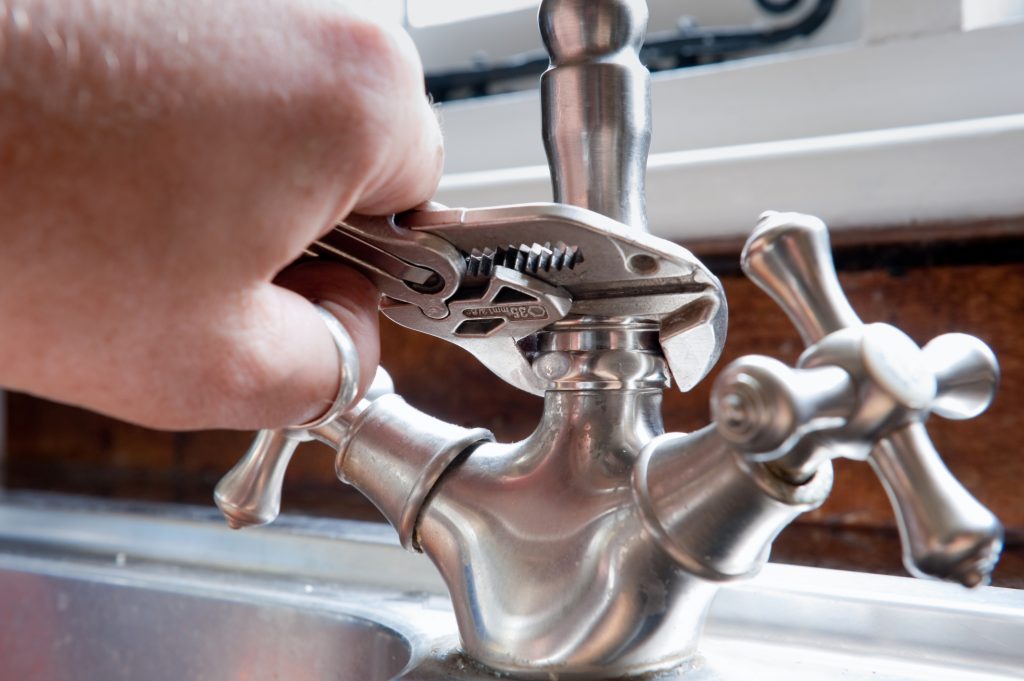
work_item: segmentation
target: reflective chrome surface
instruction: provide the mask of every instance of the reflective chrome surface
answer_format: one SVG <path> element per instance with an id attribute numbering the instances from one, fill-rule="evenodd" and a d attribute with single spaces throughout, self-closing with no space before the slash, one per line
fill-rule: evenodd
<path id="1" fill-rule="evenodd" d="M 532 369 L 546 385 L 544 417 L 532 436 L 517 444 L 494 444 L 486 431 L 459 428 L 430 418 L 391 395 L 337 416 L 315 436 L 338 450 L 338 475 L 367 494 L 399 531 L 403 545 L 425 552 L 437 566 L 450 592 L 465 654 L 488 667 L 522 677 L 628 675 L 683 669 L 696 663 L 697 643 L 710 599 L 725 581 L 754 576 L 766 562 L 772 541 L 797 515 L 821 505 L 831 488 L 831 457 L 869 458 L 892 497 L 910 571 L 975 585 L 984 582 L 998 557 L 1002 537 L 1000 524 L 944 469 L 920 423 L 943 395 L 942 409 L 958 417 L 981 411 L 992 394 L 997 368 L 982 343 L 959 336 L 942 339 L 927 353 L 892 326 L 861 323 L 848 308 L 832 269 L 825 226 L 808 216 L 767 214 L 745 250 L 744 267 L 756 282 L 785 304 L 812 344 L 794 369 L 768 358 L 742 357 L 720 374 L 711 398 L 716 423 L 694 434 L 661 434 L 660 401 L 667 374 L 656 323 L 628 317 L 571 317 L 539 333 Z M 805 301 L 801 292 L 821 285 L 829 295 Z"/>
<path id="2" fill-rule="evenodd" d="M 540 396 L 546 385 L 530 368 L 536 332 L 569 316 L 640 317 L 660 323 L 659 341 L 679 390 L 688 391 L 707 374 L 720 355 L 726 333 L 727 307 L 720 282 L 698 259 L 681 246 L 634 229 L 594 211 L 567 204 L 537 203 L 483 208 L 446 208 L 437 206 L 396 216 L 369 218 L 362 216 L 337 224 L 332 232 L 310 248 L 317 257 L 338 260 L 355 267 L 376 282 L 386 281 L 381 311 L 395 323 L 458 345 L 511 385 Z M 436 292 L 424 293 L 423 279 L 435 282 Z M 340 249 L 346 243 L 357 250 L 345 256 Z M 394 244 L 399 238 L 407 239 L 400 249 Z"/>
<path id="3" fill-rule="evenodd" d="M 757 240 L 749 239 L 740 258 L 744 273 L 768 293 L 789 316 L 805 343 L 813 344 L 832 331 L 859 324 L 860 320 L 849 304 L 835 275 L 826 227 L 820 219 L 806 215 L 768 211 L 761 215 L 756 232 Z"/>
<path id="4" fill-rule="evenodd" d="M 328 434 L 327 443 L 338 451 L 334 469 L 340 480 L 357 488 L 372 501 L 397 531 L 405 548 L 418 548 L 415 532 L 424 504 L 440 479 L 459 457 L 494 439 L 490 432 L 482 428 L 468 429 L 443 422 L 413 408 L 396 395 L 385 395 L 371 402 L 364 400 L 358 409 L 338 419 L 345 424 L 340 439 Z"/>
<path id="5" fill-rule="evenodd" d="M 645 527 L 665 550 L 687 571 L 713 583 L 756 575 L 767 560 L 772 542 L 781 530 L 799 515 L 820 506 L 832 488 L 832 468 L 827 462 L 808 480 L 796 485 L 780 478 L 765 466 L 748 461 L 741 453 L 724 440 L 713 425 L 687 435 L 672 433 L 653 439 L 642 451 L 633 476 L 636 503 L 644 515 Z"/>
<path id="6" fill-rule="evenodd" d="M 544 0 L 539 11 L 541 33 L 552 63 L 541 79 L 543 138 L 550 165 L 555 201 L 587 208 L 639 230 L 647 231 L 644 187 L 651 132 L 650 77 L 638 54 L 645 35 L 648 16 L 646 0 Z"/>
<path id="7" fill-rule="evenodd" d="M 982 412 L 994 393 L 999 367 L 982 342 L 953 333 L 922 348 L 893 326 L 862 323 L 844 297 L 833 269 L 825 224 L 809 215 L 765 213 L 744 250 L 742 268 L 787 311 L 808 347 L 795 368 L 764 357 L 742 357 L 719 374 L 712 396 L 714 423 L 692 434 L 662 434 L 661 393 L 672 377 L 686 391 L 708 373 L 724 343 L 726 307 L 720 283 L 686 250 L 645 233 L 643 182 L 649 136 L 648 76 L 636 56 L 647 19 L 641 0 L 544 0 L 539 19 L 552 64 L 543 77 L 544 136 L 557 203 L 470 209 L 434 209 L 336 227 L 336 247 L 315 249 L 362 263 L 393 288 L 382 310 L 396 322 L 458 344 L 515 387 L 545 395 L 544 416 L 534 433 L 521 443 L 496 444 L 488 432 L 439 422 L 392 395 L 334 411 L 293 438 L 316 439 L 337 449 L 337 475 L 363 492 L 398 530 L 402 546 L 426 553 L 443 577 L 459 629 L 461 653 L 446 652 L 403 677 L 422 680 L 499 673 L 525 678 L 604 678 L 651 674 L 661 677 L 719 678 L 720 670 L 707 666 L 698 642 L 712 596 L 732 580 L 753 577 L 765 566 L 773 539 L 797 516 L 822 504 L 832 486 L 831 458 L 869 459 L 894 503 L 909 571 L 975 586 L 985 582 L 999 555 L 1003 528 L 945 469 L 921 425 L 930 413 L 961 419 Z M 291 441 L 258 440 L 242 468 L 255 491 L 224 483 L 242 502 L 264 498 L 285 465 Z M 800 678 L 792 657 L 781 671 L 787 679 Z M 233 513 L 236 524 L 258 514 Z"/>
<path id="8" fill-rule="evenodd" d="M 243 679 L 250 681 L 344 679 L 364 681 L 480 681 L 497 678 L 458 655 L 454 617 L 441 580 L 427 560 L 400 548 L 391 529 L 378 525 L 283 516 L 273 527 L 231 533 L 211 510 L 157 505 L 136 506 L 46 495 L 0 495 L 0 681 Z M 830 678 L 851 681 L 1010 681 L 1024 671 L 1024 592 L 993 588 L 969 590 L 941 583 L 768 564 L 759 578 L 723 586 L 710 609 L 699 656 L 687 667 L 656 676 L 697 681 L 819 681 Z"/>
<path id="9" fill-rule="evenodd" d="M 621 388 L 615 383 L 665 380 L 659 357 L 651 353 L 652 369 L 646 377 L 635 374 L 635 362 L 602 364 L 607 389 L 597 389 L 588 371 L 579 375 L 589 389 L 564 390 L 568 374 L 557 379 L 563 388 L 547 392 L 543 419 L 531 437 L 512 445 L 484 444 L 447 476 L 422 512 L 418 534 L 421 547 L 436 564 L 450 590 L 465 652 L 487 665 L 519 676 L 547 678 L 548 674 L 621 675 L 677 665 L 692 653 L 714 587 L 681 571 L 646 531 L 631 489 L 632 467 L 643 445 L 663 430 L 659 413 L 661 394 L 658 388 Z M 592 328 L 575 326 L 548 333 L 593 342 L 611 339 Z M 601 349 L 593 346 L 575 352 L 600 364 Z M 557 339 L 548 339 L 546 347 L 566 347 Z M 642 342 L 643 330 L 637 328 L 633 342 Z"/>
<path id="10" fill-rule="evenodd" d="M 799 481 L 826 459 L 842 456 L 869 461 L 890 497 L 903 541 L 905 565 L 912 574 L 952 580 L 971 586 L 986 582 L 999 557 L 1003 539 L 1002 525 L 948 472 L 922 425 L 930 413 L 966 419 L 983 411 L 994 396 L 999 368 L 991 351 L 980 340 L 960 333 L 941 336 L 922 349 L 900 330 L 885 324 L 863 324 L 853 311 L 842 292 L 833 267 L 826 227 L 815 217 L 790 213 L 766 213 L 744 249 L 742 264 L 747 275 L 778 302 L 794 322 L 809 347 L 799 360 L 800 371 L 840 368 L 856 396 L 824 413 L 808 402 L 803 405 L 804 420 L 827 415 L 841 416 L 839 424 L 819 421 L 817 433 L 791 444 L 786 452 L 764 453 L 749 439 L 745 449 L 761 460 L 774 460 L 777 471 Z M 779 407 L 811 396 L 806 388 L 801 396 L 777 389 L 758 391 L 750 403 L 769 404 L 767 411 L 782 415 L 786 410 Z M 805 422 L 804 434 L 815 427 Z"/>
<path id="11" fill-rule="evenodd" d="M 727 321 L 727 307 L 720 281 L 684 247 L 639 231 L 596 212 L 571 205 L 555 204 L 525 204 L 517 206 L 442 210 L 408 214 L 412 229 L 439 235 L 465 253 L 485 252 L 503 244 L 540 244 L 556 242 L 571 245 L 577 257 L 573 267 L 537 269 L 529 275 L 567 292 L 571 298 L 570 315 L 593 317 L 638 317 L 660 322 L 659 339 L 678 389 L 688 391 L 708 373 L 718 358 L 724 345 Z M 479 340 L 453 337 L 446 325 L 423 320 L 414 308 L 385 306 L 384 313 L 395 322 L 454 342 L 474 354 L 482 363 L 514 386 L 541 395 L 545 387 L 528 368 L 533 357 L 516 343 L 523 335 L 506 338 L 505 346 L 493 344 L 478 350 Z"/>

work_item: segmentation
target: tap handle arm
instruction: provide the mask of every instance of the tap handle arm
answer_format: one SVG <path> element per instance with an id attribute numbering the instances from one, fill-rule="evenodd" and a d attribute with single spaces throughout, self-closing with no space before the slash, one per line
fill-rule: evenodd
<path id="1" fill-rule="evenodd" d="M 935 449 L 922 422 L 918 420 L 893 431 L 877 442 L 868 459 L 883 485 L 894 509 L 903 547 L 905 565 L 913 574 L 957 581 L 968 586 L 985 583 L 999 558 L 1003 540 L 1003 529 L 996 517 L 973 497 L 950 472 Z M 967 419 L 983 412 L 993 399 L 999 376 L 998 364 L 992 351 L 979 339 L 965 334 L 951 333 L 936 337 L 923 348 L 922 357 L 936 379 L 936 396 L 931 405 L 931 411 L 949 419 Z"/>
<path id="2" fill-rule="evenodd" d="M 298 445 L 315 439 L 336 449 L 342 446 L 348 434 L 348 422 L 345 417 L 364 411 L 377 398 L 394 392 L 393 382 L 384 368 L 379 368 L 365 397 L 351 408 L 345 403 L 338 403 L 315 422 L 301 426 L 278 429 L 265 429 L 258 432 L 250 448 L 234 467 L 217 483 L 214 495 L 215 502 L 232 529 L 263 525 L 273 522 L 279 514 L 283 480 L 288 465 Z"/>
<path id="3" fill-rule="evenodd" d="M 931 405 L 931 412 L 948 419 L 957 420 L 973 418 L 985 411 L 994 398 L 1000 375 L 998 362 L 992 350 L 981 339 L 962 333 L 948 333 L 939 336 L 927 343 L 923 349 L 924 360 L 935 376 L 936 384 L 936 397 Z"/>
<path id="4" fill-rule="evenodd" d="M 937 453 L 922 423 L 914 422 L 894 431 L 877 442 L 868 460 L 880 478 L 894 508 L 903 547 L 903 562 L 914 576 L 953 580 L 970 587 L 985 583 L 999 558 L 1003 539 L 1002 527 L 993 514 L 973 497 L 948 470 Z"/>
<path id="5" fill-rule="evenodd" d="M 806 345 L 812 345 L 831 333 L 843 328 L 860 325 L 861 321 L 850 305 L 839 283 L 834 266 L 827 228 L 820 219 L 808 215 L 770 211 L 763 214 L 754 232 L 745 245 L 741 257 L 741 265 L 745 274 L 776 301 L 792 321 Z"/>
<path id="6" fill-rule="evenodd" d="M 555 201 L 575 205 L 600 213 L 639 230 L 647 231 L 644 184 L 650 140 L 650 74 L 638 59 L 645 32 L 648 14 L 645 0 L 543 0 L 539 12 L 540 30 L 552 63 L 541 79 L 543 139 L 549 162 Z"/>
<path id="7" fill-rule="evenodd" d="M 279 516 L 281 492 L 285 471 L 298 445 L 302 440 L 298 433 L 284 429 L 266 429 L 259 432 L 245 455 L 217 484 L 214 495 L 215 502 L 233 529 L 268 524 Z"/>

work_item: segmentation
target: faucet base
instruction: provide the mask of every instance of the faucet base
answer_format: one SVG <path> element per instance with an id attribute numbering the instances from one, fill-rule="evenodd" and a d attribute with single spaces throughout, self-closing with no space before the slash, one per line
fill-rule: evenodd
<path id="1" fill-rule="evenodd" d="M 547 392 L 544 418 L 533 436 L 512 445 L 484 443 L 447 471 L 421 511 L 417 532 L 418 543 L 439 569 L 451 593 L 465 653 L 491 669 L 524 678 L 587 678 L 669 673 L 694 655 L 706 613 L 719 584 L 689 572 L 665 549 L 662 540 L 648 529 L 642 510 L 635 502 L 633 475 L 642 447 L 662 432 L 659 390 L 556 390 Z"/>
<path id="2" fill-rule="evenodd" d="M 604 668 L 582 671 L 552 671 L 533 669 L 507 672 L 488 668 L 458 649 L 452 649 L 421 663 L 414 669 L 399 677 L 401 681 L 486 681 L 515 679 L 525 681 L 590 681 L 610 679 L 617 681 L 724 681 L 724 677 L 701 654 L 694 654 L 670 666 L 655 669 L 618 671 L 614 669 Z"/>

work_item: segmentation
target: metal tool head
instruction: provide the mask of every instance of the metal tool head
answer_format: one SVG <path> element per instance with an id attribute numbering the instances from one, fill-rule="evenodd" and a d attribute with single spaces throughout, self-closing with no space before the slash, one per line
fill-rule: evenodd
<path id="1" fill-rule="evenodd" d="M 685 392 L 698 383 L 718 360 L 726 334 L 727 308 L 721 284 L 690 251 L 592 211 L 564 204 L 538 203 L 476 209 L 442 209 L 411 212 L 388 218 L 358 218 L 346 220 L 310 248 L 310 255 L 345 262 L 361 270 L 382 289 L 382 312 L 396 323 L 459 345 L 508 383 L 533 394 L 544 394 L 549 381 L 533 372 L 532 335 L 569 315 L 593 317 L 646 319 L 658 322 L 660 345 L 677 386 Z"/>
<path id="2" fill-rule="evenodd" d="M 411 231 L 440 237 L 464 254 L 468 262 L 464 287 L 471 287 L 501 271 L 515 271 L 542 286 L 562 291 L 571 303 L 561 316 L 630 317 L 659 321 L 661 346 L 679 390 L 689 390 L 706 375 L 720 355 L 726 333 L 727 309 L 724 292 L 717 278 L 694 256 L 681 246 L 633 229 L 592 211 L 564 204 L 538 203 L 476 209 L 454 209 L 406 214 L 397 223 Z M 491 369 L 509 381 L 509 365 L 516 365 L 514 385 L 539 395 L 545 384 L 529 368 L 530 360 L 518 342 L 524 337 L 508 333 L 502 347 L 496 343 L 485 353 L 476 351 L 466 338 L 449 338 L 472 352 Z M 425 320 L 420 329 L 438 336 L 422 326 L 439 326 Z M 553 296 L 543 299 L 559 310 Z"/>

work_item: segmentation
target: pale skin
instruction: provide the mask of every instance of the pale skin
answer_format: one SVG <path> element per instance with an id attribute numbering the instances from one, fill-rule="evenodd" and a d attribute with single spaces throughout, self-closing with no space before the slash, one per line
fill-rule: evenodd
<path id="1" fill-rule="evenodd" d="M 386 214 L 414 207 L 432 196 L 441 173 L 442 147 L 437 121 L 424 95 L 420 60 L 406 34 L 361 17 L 343 3 L 311 0 L 0 0 L 0 386 L 84 407 L 150 427 L 175 429 L 271 427 L 299 423 L 320 415 L 339 388 L 336 348 L 309 298 L 319 301 L 339 318 L 357 344 L 364 388 L 379 361 L 376 289 L 358 274 L 338 265 L 318 264 L 280 272 L 335 221 L 351 212 Z"/>

